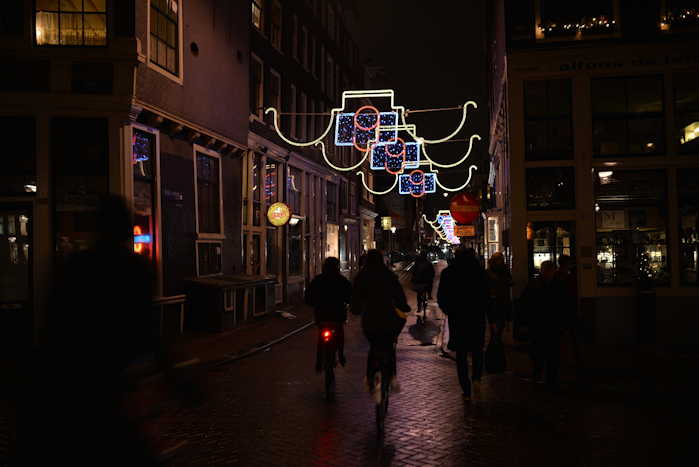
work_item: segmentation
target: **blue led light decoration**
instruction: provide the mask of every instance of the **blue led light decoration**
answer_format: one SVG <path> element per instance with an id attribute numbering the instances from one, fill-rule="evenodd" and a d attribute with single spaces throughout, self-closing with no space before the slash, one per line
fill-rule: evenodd
<path id="1" fill-rule="evenodd" d="M 460 242 L 459 238 L 454 235 L 454 221 L 449 210 L 440 210 L 434 221 L 430 221 L 425 215 L 422 216 L 425 221 L 432 227 L 442 240 L 446 241 L 452 244 L 459 244 Z"/>
<path id="2" fill-rule="evenodd" d="M 264 113 L 272 113 L 275 130 L 281 139 L 292 146 L 303 147 L 315 146 L 319 148 L 326 163 L 336 171 L 355 171 L 368 160 L 370 170 L 383 171 L 395 176 L 391 187 L 383 191 L 374 190 L 366 184 L 363 171 L 356 172 L 366 190 L 376 195 L 386 194 L 397 187 L 400 194 L 422 197 L 426 194 L 436 193 L 438 187 L 447 192 L 462 191 L 470 182 L 473 170 L 478 170 L 474 164 L 464 171 L 468 176 L 464 183 L 457 187 L 446 187 L 439 182 L 438 174 L 439 168 L 453 168 L 463 164 L 470 155 L 474 140 L 481 140 L 480 135 L 472 134 L 468 139 L 468 151 L 453 163 L 440 163 L 429 157 L 427 145 L 439 144 L 452 140 L 464 128 L 469 107 L 477 108 L 476 102 L 468 101 L 457 108 L 429 110 L 461 110 L 462 118 L 456 129 L 444 138 L 436 139 L 426 139 L 418 135 L 416 125 L 407 123 L 406 118 L 411 112 L 404 107 L 395 105 L 394 90 L 343 91 L 341 106 L 331 109 L 329 122 L 324 131 L 311 141 L 299 142 L 286 137 L 280 130 L 279 111 L 269 107 Z M 338 166 L 329 159 L 326 152 L 326 144 L 328 140 L 337 147 L 352 147 L 362 154 L 357 164 L 347 167 Z M 366 103 L 376 99 L 389 99 L 388 108 L 381 109 Z"/>

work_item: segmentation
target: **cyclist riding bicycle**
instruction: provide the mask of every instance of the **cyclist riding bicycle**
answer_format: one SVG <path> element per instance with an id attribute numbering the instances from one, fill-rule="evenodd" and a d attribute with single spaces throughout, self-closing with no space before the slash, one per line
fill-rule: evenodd
<path id="1" fill-rule="evenodd" d="M 425 306 L 427 298 L 432 298 L 431 295 L 435 273 L 434 267 L 432 263 L 427 257 L 427 253 L 424 249 L 416 259 L 412 269 L 412 276 L 411 280 L 412 288 L 418 295 L 418 314 L 420 311 L 421 302 Z M 423 313 L 427 310 L 422 309 Z"/>
<path id="2" fill-rule="evenodd" d="M 379 389 L 375 383 L 375 375 L 380 368 L 379 353 L 389 353 L 391 362 L 388 376 L 394 391 L 398 393 L 399 389 L 396 378 L 396 370 L 395 343 L 406 321 L 403 315 L 409 313 L 410 309 L 403 290 L 396 275 L 385 266 L 382 253 L 378 250 L 372 249 L 367 254 L 365 267 L 360 271 L 355 279 L 352 295 L 351 313 L 361 316 L 363 332 L 370 344 L 370 348 L 367 360 L 366 383 L 367 389 L 375 395 Z"/>
<path id="3" fill-rule="evenodd" d="M 350 302 L 352 294 L 352 286 L 349 280 L 340 274 L 340 262 L 338 258 L 329 257 L 324 261 L 322 272 L 312 280 L 305 293 L 305 302 L 315 308 L 314 315 L 316 324 L 320 327 L 322 323 L 335 323 L 339 363 L 344 367 L 346 362 L 344 352 L 344 332 L 343 325 L 347 318 L 347 306 Z M 316 363 L 316 372 L 322 371 L 322 363 L 320 357 L 322 341 L 319 335 L 317 346 Z"/>

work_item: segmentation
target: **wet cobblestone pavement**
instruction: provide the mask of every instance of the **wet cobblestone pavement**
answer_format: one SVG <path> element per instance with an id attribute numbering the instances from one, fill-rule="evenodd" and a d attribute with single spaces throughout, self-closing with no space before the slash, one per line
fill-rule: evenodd
<path id="1" fill-rule="evenodd" d="M 658 395 L 652 384 L 642 385 L 632 382 L 585 387 L 570 384 L 553 396 L 541 386 L 522 380 L 517 371 L 487 376 L 471 402 L 463 402 L 452 359 L 442 357 L 432 342 L 441 324 L 441 314 L 433 308 L 427 328 L 416 327 L 412 316 L 400 339 L 398 353 L 401 392 L 392 395 L 386 425 L 386 436 L 381 444 L 376 437 L 373 404 L 363 389 L 362 378 L 367 348 L 356 317 L 351 320 L 346 337 L 347 368 L 337 370 L 337 397 L 334 403 L 325 402 L 321 377 L 313 372 L 315 328 L 308 329 L 267 351 L 213 370 L 208 377 L 209 396 L 204 406 L 182 410 L 163 419 L 168 437 L 189 442 L 168 464 L 175 466 L 204 465 L 303 465 L 354 466 L 389 465 L 425 466 L 496 465 L 519 466 L 614 466 L 699 465 L 698 457 L 690 447 L 696 435 L 696 406 L 675 401 L 672 394 Z M 511 355 L 514 365 L 522 356 Z"/>

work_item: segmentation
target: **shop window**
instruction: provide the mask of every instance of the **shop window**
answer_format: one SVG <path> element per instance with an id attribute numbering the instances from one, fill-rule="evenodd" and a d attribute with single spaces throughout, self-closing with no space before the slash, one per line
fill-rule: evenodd
<path id="1" fill-rule="evenodd" d="M 302 186 L 303 182 L 302 175 L 302 170 L 291 167 L 289 168 L 288 183 L 288 192 L 287 192 L 289 207 L 293 214 L 301 214 L 301 206 Z"/>
<path id="2" fill-rule="evenodd" d="M 328 181 L 327 186 L 326 202 L 327 208 L 327 214 L 328 222 L 337 222 L 338 213 L 337 206 L 337 185 Z"/>
<path id="3" fill-rule="evenodd" d="M 534 81 L 525 82 L 525 112 L 526 116 L 525 129 L 526 160 L 571 159 L 573 154 L 571 110 L 571 80 L 562 80 Z"/>
<path id="4" fill-rule="evenodd" d="M 262 197 L 261 192 L 264 189 L 262 185 L 262 177 L 263 169 L 261 166 L 261 158 L 258 154 L 254 153 L 252 155 L 252 160 L 250 185 L 252 205 L 252 226 L 261 226 Z"/>
<path id="5" fill-rule="evenodd" d="M 263 114 L 264 99 L 263 78 L 263 65 L 261 60 L 252 54 L 250 64 L 251 68 L 250 81 L 250 113 L 255 116 L 261 118 Z"/>
<path id="6" fill-rule="evenodd" d="M 197 270 L 198 276 L 208 276 L 220 274 L 222 273 L 222 243 L 218 241 L 196 241 L 197 257 Z"/>
<path id="7" fill-rule="evenodd" d="M 35 31 L 36 45 L 81 46 L 104 46 L 107 42 L 107 27 L 106 0 L 36 0 Z"/>
<path id="8" fill-rule="evenodd" d="M 574 169 L 571 167 L 563 167 L 559 168 L 531 168 L 526 170 L 527 202 L 527 210 L 575 209 L 575 196 Z"/>
<path id="9" fill-rule="evenodd" d="M 180 38 L 180 33 L 179 29 L 180 25 L 180 2 L 177 0 L 151 0 L 150 5 L 149 56 L 150 62 L 176 76 L 179 75 L 180 63 L 179 64 Z"/>
<path id="10" fill-rule="evenodd" d="M 134 251 L 146 257 L 154 259 L 154 251 L 156 226 L 155 217 L 155 170 L 157 166 L 156 135 L 138 128 L 133 128 L 132 139 L 132 155 L 134 203 Z"/>
<path id="11" fill-rule="evenodd" d="M 220 158 L 212 154 L 196 151 L 195 155 L 196 163 L 196 183 L 197 205 L 197 232 L 200 234 L 222 234 L 221 203 L 221 181 Z"/>
<path id="12" fill-rule="evenodd" d="M 674 92 L 676 137 L 679 142 L 679 153 L 699 153 L 699 88 L 696 83 L 699 78 L 699 74 L 695 73 L 678 73 L 673 77 L 674 83 Z"/>
<path id="13" fill-rule="evenodd" d="M 681 283 L 685 285 L 699 286 L 699 278 L 698 258 L 699 250 L 699 170 L 683 170 L 678 171 L 678 193 L 680 224 L 679 229 L 680 251 Z"/>
<path id="14" fill-rule="evenodd" d="M 537 277 L 540 272 L 541 264 L 545 261 L 550 261 L 557 267 L 560 256 L 564 255 L 575 258 L 575 222 L 530 222 L 527 227 L 529 270 L 530 277 Z"/>
<path id="15" fill-rule="evenodd" d="M 108 192 L 108 128 L 106 119 L 54 118 L 51 124 L 51 155 L 53 182 L 56 253 L 59 260 L 66 258 L 73 252 L 87 249 L 95 245 L 97 230 L 97 210 L 99 199 Z"/>
<path id="16" fill-rule="evenodd" d="M 263 32 L 264 22 L 264 0 L 251 0 L 251 20 L 253 25 L 261 32 Z M 274 9 L 273 11 L 273 22 L 274 20 Z"/>
<path id="17" fill-rule="evenodd" d="M 0 173 L 0 194 L 7 195 L 26 193 L 33 193 L 37 192 L 36 173 L 36 138 L 34 117 L 0 117 L 0 132 L 4 146 L 3 151 L 7 156 L 3 158 L 3 164 Z"/>
<path id="18" fill-rule="evenodd" d="M 612 285 L 623 286 L 636 284 L 641 286 L 658 285 L 668 285 L 670 276 L 668 267 L 666 207 L 666 176 L 663 170 L 598 170 L 595 175 L 595 194 L 597 261 L 597 280 L 599 285 Z"/>
<path id="19" fill-rule="evenodd" d="M 289 275 L 299 275 L 302 273 L 303 259 L 303 220 L 299 219 L 296 223 L 289 223 Z"/>
<path id="20" fill-rule="evenodd" d="M 660 154 L 664 152 L 663 80 L 661 76 L 641 76 L 632 78 L 610 78 L 594 79 L 591 84 L 593 121 L 593 148 L 595 156 L 626 155 L 643 155 Z"/>

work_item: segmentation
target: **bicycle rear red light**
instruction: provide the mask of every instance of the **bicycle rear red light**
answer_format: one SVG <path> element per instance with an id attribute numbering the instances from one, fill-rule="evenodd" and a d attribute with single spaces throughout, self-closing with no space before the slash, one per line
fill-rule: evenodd
<path id="1" fill-rule="evenodd" d="M 331 336 L 331 331 L 327 330 L 324 330 L 322 334 L 323 338 L 325 341 L 329 341 Z"/>

